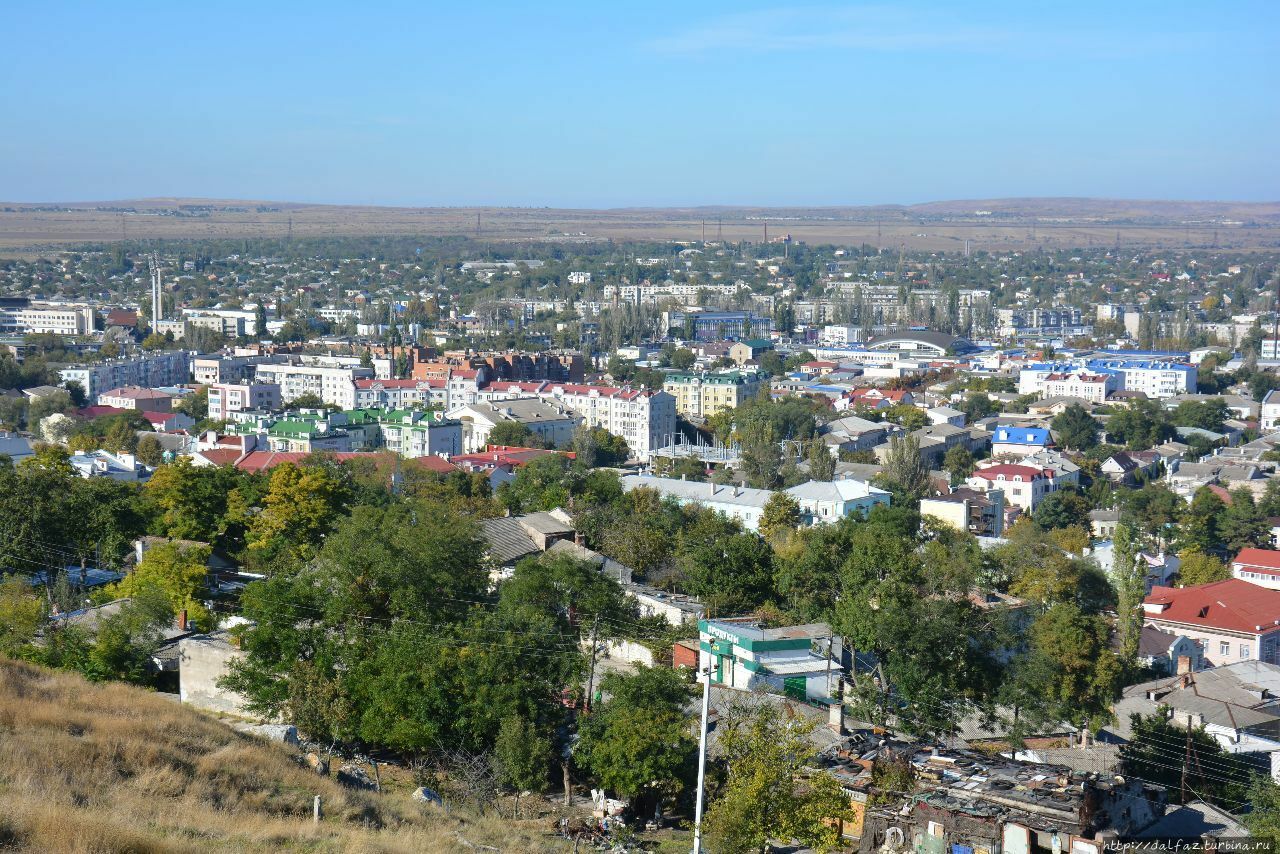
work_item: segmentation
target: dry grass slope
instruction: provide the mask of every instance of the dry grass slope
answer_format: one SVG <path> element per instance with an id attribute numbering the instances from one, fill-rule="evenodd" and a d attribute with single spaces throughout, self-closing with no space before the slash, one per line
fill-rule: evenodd
<path id="1" fill-rule="evenodd" d="M 550 850 L 554 841 L 492 819 L 472 820 L 425 811 L 403 793 L 380 796 L 350 791 L 297 765 L 288 749 L 243 735 L 216 721 L 151 693 L 123 685 L 94 685 L 78 677 L 0 658 L 0 850 L 59 852 L 317 851 L 349 852 L 456 851 L 483 844 L 504 851 Z M 310 818 L 314 795 L 322 796 L 326 817 L 318 826 Z"/>

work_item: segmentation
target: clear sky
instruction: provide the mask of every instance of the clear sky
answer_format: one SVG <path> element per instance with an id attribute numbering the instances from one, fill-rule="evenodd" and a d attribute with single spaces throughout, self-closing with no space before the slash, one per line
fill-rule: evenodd
<path id="1" fill-rule="evenodd" d="M 1050 195 L 1247 200 L 1280 200 L 1280 1 L 902 2 L 798 5 L 752 2 L 594 0 L 590 2 L 218 2 L 75 2 L 7 0 L 0 11 L 0 200 L 73 201 L 169 196 L 416 205 L 620 206 L 731 204 L 804 205 L 903 203 L 944 199 Z"/>

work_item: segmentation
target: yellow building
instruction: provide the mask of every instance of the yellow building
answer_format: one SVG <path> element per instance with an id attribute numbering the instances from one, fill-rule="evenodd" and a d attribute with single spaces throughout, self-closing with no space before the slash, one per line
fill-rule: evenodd
<path id="1" fill-rule="evenodd" d="M 720 373 L 704 373 L 670 374 L 665 380 L 663 390 L 675 397 L 677 413 L 687 418 L 701 420 L 709 418 L 724 410 L 735 408 L 758 393 L 766 380 L 758 371 L 732 371 Z"/>

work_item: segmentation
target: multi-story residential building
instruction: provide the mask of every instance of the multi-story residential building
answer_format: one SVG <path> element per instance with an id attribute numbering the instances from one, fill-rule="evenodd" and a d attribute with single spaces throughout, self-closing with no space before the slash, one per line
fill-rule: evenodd
<path id="1" fill-rule="evenodd" d="M 556 405 L 537 398 L 530 397 L 490 402 L 485 400 L 453 407 L 447 412 L 447 416 L 462 423 L 464 453 L 473 453 L 483 450 L 489 445 L 489 435 L 498 423 L 515 422 L 523 424 L 544 442 L 554 447 L 566 447 L 571 441 L 575 430 L 582 422 L 582 417 L 566 407 Z"/>
<path id="2" fill-rule="evenodd" d="M 1077 397 L 1095 404 L 1103 404 L 1109 395 L 1120 388 L 1120 379 L 1114 373 L 1089 373 L 1084 371 L 1065 373 L 1052 373 L 1044 376 L 1040 383 L 1039 393 L 1045 397 L 1053 397 L 1066 396 Z"/>
<path id="3" fill-rule="evenodd" d="M 463 428 L 461 422 L 445 418 L 438 413 L 405 412 L 393 412 L 386 415 L 378 424 L 381 446 L 406 458 L 417 458 L 431 456 L 453 456 L 463 453 Z"/>
<path id="4" fill-rule="evenodd" d="M 222 384 L 240 384 L 252 379 L 257 365 L 271 361 L 273 357 L 253 355 L 230 355 L 216 354 L 196 356 L 190 361 L 194 382 L 201 385 Z"/>
<path id="5" fill-rule="evenodd" d="M 1263 399 L 1261 406 L 1260 426 L 1262 430 L 1267 431 L 1280 430 L 1280 390 L 1273 389 L 1267 392 Z"/>
<path id="6" fill-rule="evenodd" d="M 1004 492 L 1000 489 L 988 489 L 986 493 L 966 488 L 956 488 L 946 495 L 922 498 L 920 504 L 920 516 L 935 519 L 956 530 L 969 532 L 976 536 L 1001 537 L 1004 530 Z"/>
<path id="7" fill-rule="evenodd" d="M 674 398 L 676 411 L 687 418 L 696 419 L 707 419 L 724 410 L 735 408 L 759 393 L 766 382 L 764 375 L 754 371 L 732 371 L 719 373 L 703 373 L 669 374 L 664 381 L 663 390 Z"/>
<path id="8" fill-rule="evenodd" d="M 1280 590 L 1280 551 L 1255 548 L 1243 548 L 1231 563 L 1232 574 L 1235 578 L 1274 590 Z"/>
<path id="9" fill-rule="evenodd" d="M 582 416 L 588 426 L 601 428 L 626 440 L 633 456 L 644 461 L 648 461 L 655 449 L 670 444 L 676 431 L 676 402 L 674 397 L 665 391 L 653 391 L 604 386 L 550 384 L 536 393 L 540 398 L 558 403 Z"/>
<path id="10" fill-rule="evenodd" d="M 235 384 L 223 383 L 208 386 L 208 418 L 214 421 L 228 420 L 232 414 L 248 410 L 259 411 L 272 411 L 282 406 L 281 390 L 278 385 L 267 383 L 241 383 Z"/>
<path id="11" fill-rule="evenodd" d="M 96 328 L 96 313 L 93 307 L 85 304 L 33 303 L 25 297 L 2 297 L 0 301 L 0 334 L 15 335 L 50 333 L 69 336 L 81 336 L 91 334 Z"/>
<path id="12" fill-rule="evenodd" d="M 265 330 L 257 330 L 256 306 L 236 309 L 204 308 L 187 308 L 182 311 L 184 318 L 194 326 L 204 326 L 205 328 L 220 329 L 229 337 L 238 337 L 242 335 L 250 335 L 265 334 Z M 202 323 L 195 323 L 199 319 Z"/>
<path id="13" fill-rule="evenodd" d="M 1007 504 L 1021 508 L 1025 513 L 1032 513 L 1042 500 L 1056 489 L 1053 470 L 1015 464 L 997 464 L 978 469 L 967 479 L 966 486 L 985 493 L 995 489 L 1003 491 Z"/>
<path id="14" fill-rule="evenodd" d="M 1257 660 L 1272 664 L 1280 664 L 1280 592 L 1239 578 L 1233 579 L 1181 588 L 1155 586 L 1143 603 L 1145 623 L 1174 634 L 1185 635 L 1200 644 L 1207 662 L 1214 667 L 1241 661 Z"/>
<path id="15" fill-rule="evenodd" d="M 61 384 L 66 385 L 72 382 L 79 383 L 89 398 L 94 399 L 105 390 L 126 386 L 160 387 L 185 383 L 189 377 L 189 355 L 185 351 L 173 350 L 155 352 L 89 364 L 71 366 L 60 370 Z"/>
<path id="16" fill-rule="evenodd" d="M 274 384 L 280 387 L 282 401 L 286 404 L 306 394 L 316 395 L 325 403 L 334 405 L 342 409 L 356 409 L 356 380 L 373 378 L 374 369 L 361 367 L 335 367 L 282 363 L 265 363 L 256 366 L 255 379 L 257 384 Z"/>
<path id="17" fill-rule="evenodd" d="M 394 409 L 423 408 L 431 406 L 449 408 L 448 379 L 393 379 L 389 380 L 371 379 L 356 380 L 356 408 L 362 409 L 371 408 Z"/>
<path id="18" fill-rule="evenodd" d="M 1088 334 L 1092 331 L 1092 326 L 1084 323 L 1080 309 L 1072 308 L 1045 309 L 1040 308 L 1007 308 L 996 310 L 996 334 L 1002 337 L 1066 337 Z"/>
<path id="19" fill-rule="evenodd" d="M 1071 376 L 1081 374 L 1090 376 L 1111 375 L 1116 378 L 1108 393 L 1118 390 L 1139 391 L 1152 398 L 1165 398 L 1196 391 L 1197 369 L 1191 365 L 1174 361 L 1117 358 L 1113 359 L 1095 359 L 1072 362 L 1040 363 L 1027 365 L 1021 368 L 1018 378 L 1020 394 L 1070 394 L 1085 397 L 1081 388 L 1071 391 L 1066 391 Z M 1045 385 L 1057 383 L 1052 392 Z"/>
<path id="20" fill-rule="evenodd" d="M 773 323 L 771 317 L 758 315 L 750 311 L 664 311 L 663 323 L 671 336 L 694 340 L 707 341 L 731 339 L 768 338 L 772 334 Z"/>

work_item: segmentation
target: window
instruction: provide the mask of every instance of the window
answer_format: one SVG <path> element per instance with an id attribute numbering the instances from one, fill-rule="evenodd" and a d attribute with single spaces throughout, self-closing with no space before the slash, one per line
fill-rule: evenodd
<path id="1" fill-rule="evenodd" d="M 1230 644 L 1227 642 L 1220 642 L 1220 655 L 1225 656 L 1230 655 Z"/>
<path id="2" fill-rule="evenodd" d="M 1246 659 L 1250 658 L 1251 648 L 1249 644 L 1240 644 L 1240 659 Z"/>

